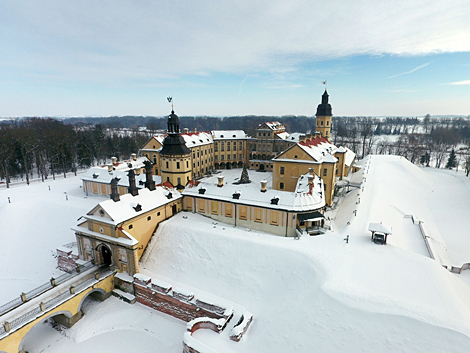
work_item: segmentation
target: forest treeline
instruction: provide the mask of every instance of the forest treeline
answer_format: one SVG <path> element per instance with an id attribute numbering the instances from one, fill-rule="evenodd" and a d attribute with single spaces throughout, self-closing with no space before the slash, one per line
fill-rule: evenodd
<path id="1" fill-rule="evenodd" d="M 10 183 L 10 177 L 23 177 L 28 184 L 31 176 L 35 175 L 43 180 L 49 177 L 53 178 L 59 173 L 75 172 L 80 168 L 86 168 L 99 163 L 103 164 L 113 156 L 123 159 L 129 158 L 130 154 L 136 152 L 155 133 L 165 131 L 167 121 L 166 117 L 127 117 L 53 119 L 51 118 L 27 118 L 0 121 L 0 182 Z M 445 160 L 452 150 L 455 160 L 450 166 L 461 165 L 467 170 L 467 176 L 470 169 L 470 118 L 432 118 L 428 115 L 422 119 L 397 117 L 383 118 L 359 117 L 333 117 L 331 134 L 332 142 L 337 145 L 344 145 L 350 148 L 361 158 L 369 154 L 393 154 L 403 156 L 412 162 L 439 167 L 449 167 Z M 304 116 L 238 116 L 221 118 L 215 117 L 189 117 L 181 116 L 180 121 L 181 129 L 187 128 L 201 131 L 242 129 L 251 137 L 259 125 L 266 121 L 278 121 L 284 124 L 288 132 L 310 132 L 315 130 L 315 118 Z"/>
<path id="2" fill-rule="evenodd" d="M 43 180 L 49 177 L 55 178 L 56 174 L 63 173 L 65 178 L 67 172 L 76 172 L 78 168 L 85 168 L 98 163 L 103 163 L 113 155 L 123 159 L 129 158 L 131 153 L 135 153 L 148 139 L 148 133 L 141 133 L 140 131 L 107 129 L 103 124 L 80 124 L 74 125 L 66 124 L 61 120 L 50 118 L 26 118 L 0 122 L 0 180 L 8 185 L 12 177 L 24 177 L 28 185 L 31 176 L 35 175 Z"/>

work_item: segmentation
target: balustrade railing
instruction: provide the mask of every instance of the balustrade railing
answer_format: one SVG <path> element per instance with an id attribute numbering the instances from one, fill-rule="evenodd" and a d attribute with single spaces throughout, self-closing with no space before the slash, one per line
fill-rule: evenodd
<path id="1" fill-rule="evenodd" d="M 45 302 L 37 305 L 34 308 L 14 319 L 8 323 L 9 327 L 8 332 L 17 328 L 39 316 L 42 312 L 46 312 L 55 307 L 60 303 L 68 298 L 73 296 L 77 293 L 87 288 L 95 282 L 97 281 L 96 273 L 99 273 L 99 279 L 107 276 L 113 272 L 108 266 L 104 266 L 99 268 L 98 272 L 93 272 L 82 278 L 76 283 L 74 283 L 75 292 L 76 293 L 71 293 L 70 288 L 57 295 Z M 4 324 L 0 326 L 0 338 L 7 333 L 4 322 Z"/>
<path id="2" fill-rule="evenodd" d="M 74 277 L 83 272 L 93 267 L 94 266 L 92 262 L 87 262 L 82 265 L 77 266 L 76 272 L 70 273 L 66 273 L 54 279 L 55 285 L 50 281 L 39 286 L 23 294 L 19 297 L 12 300 L 0 306 L 0 316 L 20 306 L 25 302 L 30 300 L 38 296 L 69 279 Z"/>

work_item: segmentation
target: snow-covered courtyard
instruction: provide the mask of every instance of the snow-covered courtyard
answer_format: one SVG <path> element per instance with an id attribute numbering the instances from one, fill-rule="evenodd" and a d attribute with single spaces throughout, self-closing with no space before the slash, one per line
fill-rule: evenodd
<path id="1" fill-rule="evenodd" d="M 309 352 L 313 351 L 334 352 L 386 351 L 391 352 L 464 352 L 470 344 L 470 287 L 464 280 L 470 278 L 465 271 L 460 275 L 449 272 L 440 264 L 459 266 L 470 261 L 470 216 L 470 180 L 460 172 L 416 167 L 403 158 L 392 156 L 370 156 L 363 161 L 363 171 L 353 175 L 353 181 L 362 185 L 348 193 L 335 210 L 328 212 L 333 231 L 317 237 L 285 238 L 226 225 L 192 213 L 182 212 L 160 225 L 141 261 L 140 270 L 151 277 L 210 293 L 244 306 L 253 314 L 254 321 L 241 342 L 232 342 L 208 330 L 197 331 L 195 337 L 219 352 Z M 0 230 L 0 302 L 5 302 L 59 274 L 53 254 L 57 246 L 74 241 L 74 234 L 69 228 L 86 212 L 102 199 L 97 197 L 84 198 L 79 177 L 58 180 L 0 190 L 0 220 L 4 226 Z M 28 338 L 29 352 L 89 351 L 98 344 L 102 352 L 125 351 L 131 339 L 142 352 L 181 352 L 185 323 L 137 304 L 133 306 L 111 298 L 102 303 L 90 302 L 85 315 L 74 327 L 59 333 L 47 324 L 37 325 Z M 387 246 L 370 243 L 369 222 L 382 222 L 393 228 Z M 422 220 L 438 252 L 438 261 L 431 259 L 417 224 Z M 242 171 L 225 172 L 228 180 Z M 344 240 L 349 234 L 349 244 Z"/>

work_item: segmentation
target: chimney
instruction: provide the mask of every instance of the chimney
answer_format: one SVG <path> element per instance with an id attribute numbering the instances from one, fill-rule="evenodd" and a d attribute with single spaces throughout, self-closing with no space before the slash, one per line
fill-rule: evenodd
<path id="1" fill-rule="evenodd" d="M 308 175 L 308 184 L 311 185 L 313 184 L 314 176 L 312 175 Z"/>
<path id="2" fill-rule="evenodd" d="M 111 157 L 112 164 L 115 165 L 117 162 L 117 157 Z"/>
<path id="3" fill-rule="evenodd" d="M 193 133 L 197 133 L 197 128 L 193 128 Z"/>
<path id="4" fill-rule="evenodd" d="M 266 180 L 262 180 L 261 183 L 261 192 L 263 192 L 263 193 L 267 191 L 267 182 Z"/>
<path id="5" fill-rule="evenodd" d="M 188 134 L 189 132 L 189 128 L 184 128 L 184 133 Z"/>
<path id="6" fill-rule="evenodd" d="M 137 196 L 138 194 L 138 190 L 136 186 L 135 175 L 134 170 L 132 169 L 130 169 L 128 173 L 129 183 L 128 192 L 133 196 Z"/>
<path id="7" fill-rule="evenodd" d="M 153 182 L 152 167 L 153 163 L 147 160 L 144 163 L 145 167 L 146 175 L 145 187 L 151 191 L 156 189 L 155 184 L 154 180 Z"/>
<path id="8" fill-rule="evenodd" d="M 107 165 L 108 169 L 108 172 L 112 172 L 113 170 L 113 164 L 109 164 Z"/>
<path id="9" fill-rule="evenodd" d="M 117 183 L 118 185 L 118 180 L 117 178 L 113 178 L 111 181 L 111 191 L 110 198 L 115 202 L 121 201 L 120 200 L 120 196 L 118 192 L 118 188 Z"/>
<path id="10" fill-rule="evenodd" d="M 218 182 L 217 186 L 219 187 L 223 187 L 224 180 L 224 176 L 217 176 Z"/>
<path id="11" fill-rule="evenodd" d="M 131 156 L 132 160 L 135 161 L 137 160 L 137 156 L 136 153 L 132 153 Z"/>

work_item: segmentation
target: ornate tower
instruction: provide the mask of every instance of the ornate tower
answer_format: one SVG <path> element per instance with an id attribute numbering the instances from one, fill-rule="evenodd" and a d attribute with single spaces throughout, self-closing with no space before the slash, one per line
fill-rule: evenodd
<path id="1" fill-rule="evenodd" d="M 326 89 L 322 97 L 322 103 L 318 105 L 316 115 L 316 131 L 320 133 L 324 138 L 330 141 L 331 127 L 332 112 L 332 108 L 328 101 L 329 96 Z"/>
<path id="2" fill-rule="evenodd" d="M 171 115 L 169 115 L 167 124 L 168 128 L 167 135 L 163 142 L 163 146 L 160 152 L 161 168 L 161 174 L 162 182 L 168 181 L 179 190 L 183 189 L 192 178 L 191 167 L 190 149 L 186 145 L 182 136 L 180 136 L 179 119 L 172 109 Z"/>

